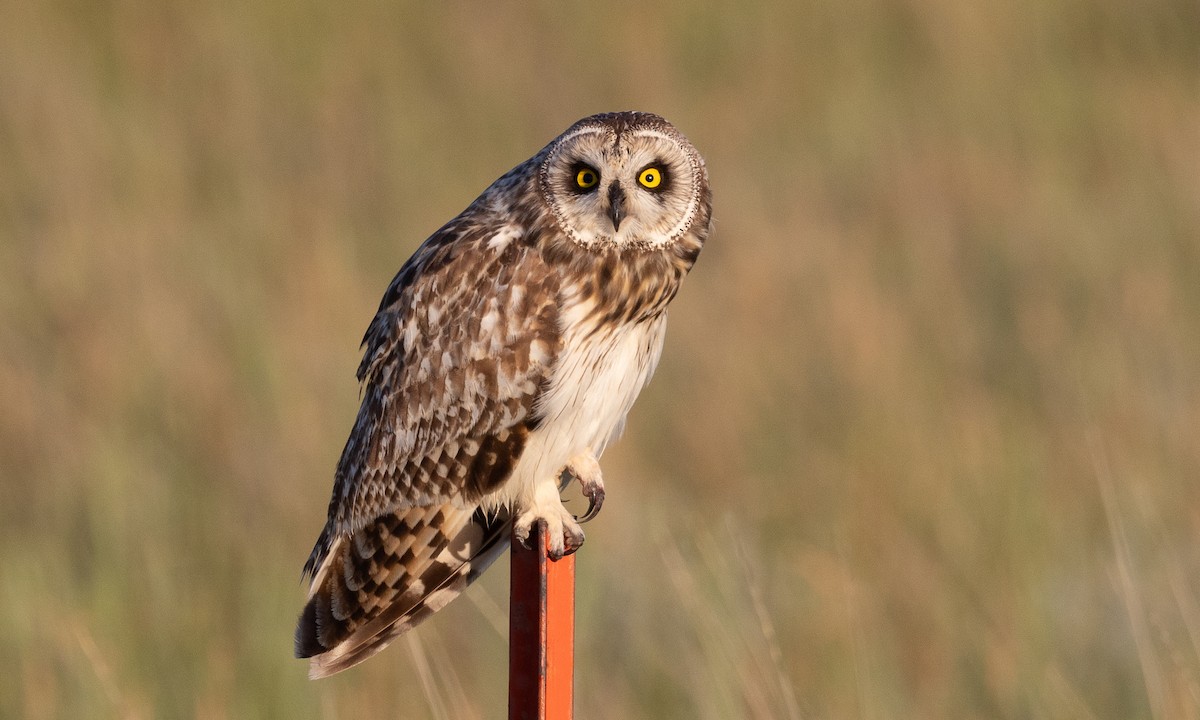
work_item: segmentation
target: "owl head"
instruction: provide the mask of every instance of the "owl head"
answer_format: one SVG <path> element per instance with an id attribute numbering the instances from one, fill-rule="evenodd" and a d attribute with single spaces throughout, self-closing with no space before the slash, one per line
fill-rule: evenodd
<path id="1" fill-rule="evenodd" d="M 542 197 L 549 206 L 559 227 L 576 243 L 586 248 L 651 249 L 669 246 L 693 228 L 703 204 L 708 202 L 707 177 L 703 160 L 692 144 L 667 121 L 652 113 L 622 112 L 595 115 L 578 121 L 550 144 L 537 176 Z"/>

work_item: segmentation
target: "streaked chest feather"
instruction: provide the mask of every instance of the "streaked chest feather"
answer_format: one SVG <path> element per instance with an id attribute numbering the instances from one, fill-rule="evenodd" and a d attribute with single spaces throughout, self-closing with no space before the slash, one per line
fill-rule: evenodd
<path id="1" fill-rule="evenodd" d="M 562 347 L 549 382 L 538 404 L 537 413 L 544 419 L 531 435 L 511 478 L 491 501 L 501 503 L 517 501 L 536 484 L 555 480 L 563 467 L 582 453 L 600 454 L 622 431 L 627 413 L 653 373 L 661 353 L 665 335 L 666 313 L 646 322 L 614 324 L 601 319 L 588 301 L 566 307 L 562 316 L 564 333 Z"/>
<path id="2" fill-rule="evenodd" d="M 538 406 L 545 432 L 563 435 L 574 445 L 576 452 L 588 449 L 599 455 L 608 443 L 620 435 L 626 416 L 635 400 L 652 375 L 661 353 L 665 332 L 665 314 L 653 320 L 635 324 L 617 324 L 585 320 L 568 326 L 560 356 L 547 389 Z M 567 312 L 568 323 L 576 312 Z"/>

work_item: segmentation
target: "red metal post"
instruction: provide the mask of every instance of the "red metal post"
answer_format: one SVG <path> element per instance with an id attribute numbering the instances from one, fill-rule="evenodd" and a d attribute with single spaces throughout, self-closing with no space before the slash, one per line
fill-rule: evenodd
<path id="1" fill-rule="evenodd" d="M 574 594 L 574 554 L 553 562 L 547 555 L 547 534 L 543 524 L 537 523 L 534 549 L 527 548 L 514 537 L 511 541 L 509 720 L 570 720 L 573 716 Z"/>

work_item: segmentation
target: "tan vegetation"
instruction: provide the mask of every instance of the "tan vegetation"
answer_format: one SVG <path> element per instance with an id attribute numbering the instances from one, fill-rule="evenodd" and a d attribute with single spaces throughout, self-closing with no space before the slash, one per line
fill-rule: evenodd
<path id="1" fill-rule="evenodd" d="M 464 3 L 181 0 L 0 0 L 0 718 L 499 718 L 504 716 L 506 568 L 498 567 L 450 609 L 358 670 L 315 684 L 290 654 L 292 626 L 304 595 L 298 573 L 323 520 L 333 467 L 356 410 L 356 345 L 387 282 L 415 245 L 499 175 L 580 117 L 601 110 L 644 108 L 671 118 L 709 158 L 718 229 L 676 304 L 663 365 L 604 464 L 610 496 L 579 559 L 579 718 L 1200 717 L 1200 6 L 1189 0 L 1061 0 L 972 3 L 938 0 L 742 3 Z"/>

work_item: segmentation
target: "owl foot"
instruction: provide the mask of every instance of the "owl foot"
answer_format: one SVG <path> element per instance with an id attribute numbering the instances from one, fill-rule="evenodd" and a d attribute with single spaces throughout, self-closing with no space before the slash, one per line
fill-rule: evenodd
<path id="1" fill-rule="evenodd" d="M 576 516 L 576 520 L 581 523 L 585 523 L 596 517 L 600 511 L 605 497 L 605 491 L 600 467 L 597 460 L 593 454 L 588 453 L 577 457 L 569 463 L 567 469 L 579 482 L 582 493 L 589 500 L 589 505 L 582 516 Z"/>
<path id="2" fill-rule="evenodd" d="M 514 525 L 513 532 L 515 537 L 528 548 L 532 548 L 530 541 L 531 536 L 537 536 L 531 531 L 536 523 L 542 523 L 546 528 L 549 541 L 548 556 L 555 561 L 573 553 L 584 543 L 585 535 L 579 524 L 563 507 L 555 491 L 552 503 L 537 503 L 517 516 Z"/>

